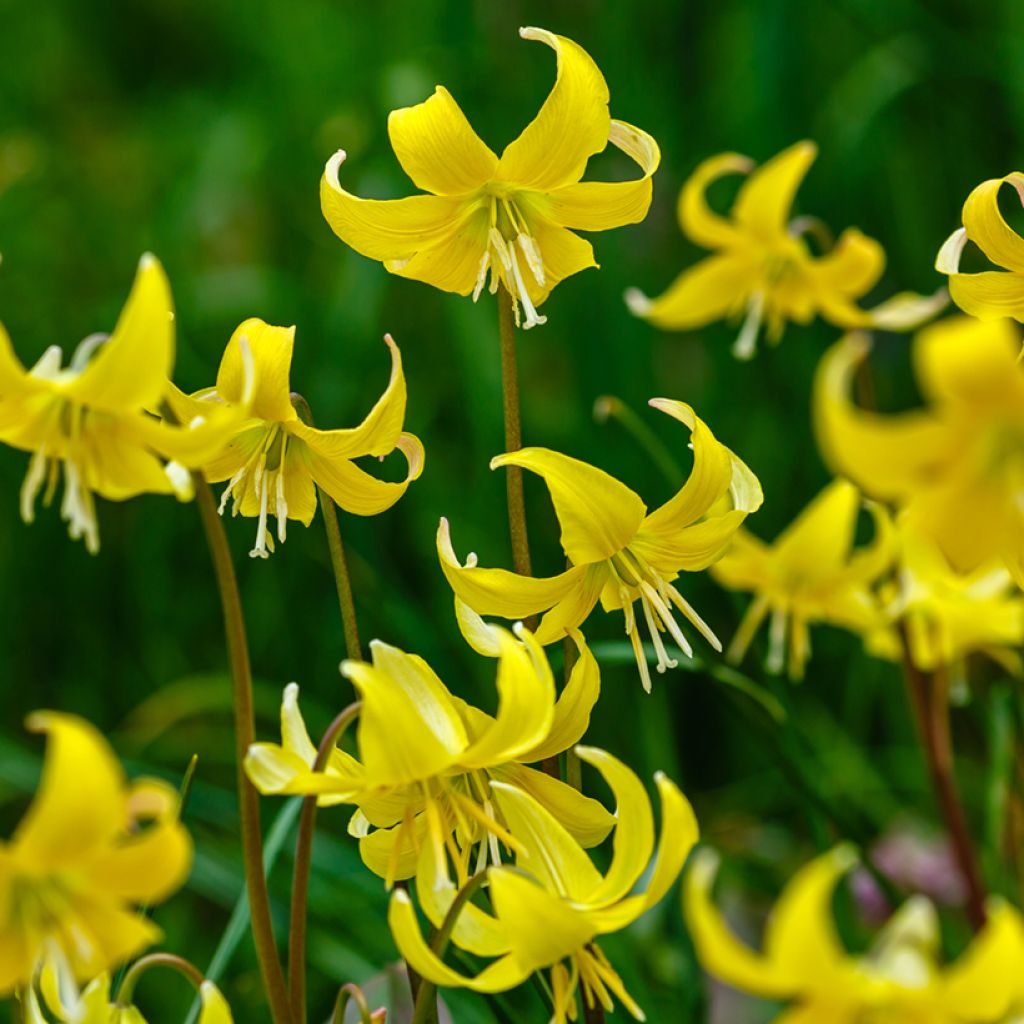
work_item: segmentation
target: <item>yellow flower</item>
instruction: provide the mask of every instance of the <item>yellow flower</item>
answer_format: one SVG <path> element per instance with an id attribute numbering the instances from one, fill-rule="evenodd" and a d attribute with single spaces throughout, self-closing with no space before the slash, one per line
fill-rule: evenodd
<path id="1" fill-rule="evenodd" d="M 904 1024 L 987 1024 L 1002 1021 L 1023 992 L 1019 965 L 1024 957 L 1024 924 L 1018 911 L 1000 900 L 990 900 L 988 924 L 953 966 L 940 965 L 938 923 L 933 906 L 923 897 L 912 898 L 891 918 L 870 952 L 852 955 L 840 943 L 833 923 L 831 902 L 837 881 L 857 862 L 854 853 L 844 845 L 812 861 L 791 878 L 768 921 L 763 953 L 757 953 L 736 938 L 710 898 L 717 867 L 717 857 L 711 850 L 699 850 L 684 880 L 684 910 L 700 963 L 710 974 L 739 989 L 767 999 L 791 1001 L 793 1005 L 776 1019 L 778 1024 L 826 1021 L 830 1024 L 857 1024 L 866 1020 Z"/>
<path id="2" fill-rule="evenodd" d="M 856 408 L 849 398 L 854 374 L 869 351 L 870 341 L 861 334 L 850 335 L 827 353 L 818 369 L 814 400 L 819 442 L 834 470 L 852 479 L 867 495 L 897 504 L 906 509 L 908 529 L 937 544 L 958 572 L 969 573 L 1000 557 L 1020 584 L 1024 579 L 1024 370 L 1019 360 L 1020 339 L 1008 320 L 984 322 L 964 317 L 951 317 L 916 334 L 912 347 L 917 382 L 929 408 L 889 416 Z"/>
<path id="3" fill-rule="evenodd" d="M 33 453 L 20 495 L 22 519 L 32 523 L 36 498 L 45 485 L 44 503 L 51 502 L 63 467 L 64 485 L 61 512 L 73 539 L 83 538 L 91 553 L 100 547 L 93 494 L 120 501 L 142 493 L 175 493 L 184 500 L 191 496 L 191 481 L 181 462 L 193 467 L 222 445 L 238 414 L 206 410 L 206 417 L 178 428 L 153 417 L 163 399 L 175 357 L 172 299 L 167 279 L 158 261 L 148 253 L 141 258 L 134 285 L 112 335 L 93 334 L 79 344 L 68 367 L 62 367 L 62 350 L 52 345 L 28 372 L 15 355 L 6 332 L 0 326 L 0 441 Z M 177 460 L 166 465 L 160 458 Z"/>
<path id="4" fill-rule="evenodd" d="M 1014 172 L 1002 178 L 987 180 L 975 188 L 967 198 L 962 211 L 963 226 L 955 231 L 942 246 L 936 260 L 936 269 L 949 276 L 949 289 L 953 301 L 968 314 L 984 319 L 1011 317 L 1019 321 L 1024 320 L 1024 240 L 1006 222 L 998 207 L 998 195 L 1002 184 L 1011 184 L 1016 190 L 1019 198 L 1024 204 L 1024 174 Z M 968 241 L 973 242 L 991 263 L 1006 269 L 962 274 L 959 269 L 963 249 Z"/>
<path id="5" fill-rule="evenodd" d="M 905 292 L 868 311 L 855 303 L 877 283 L 884 269 L 885 255 L 880 243 L 849 227 L 822 257 L 814 255 L 804 236 L 829 232 L 813 217 L 790 218 L 793 199 L 818 150 L 814 143 L 805 141 L 788 148 L 757 169 L 751 159 L 735 153 L 722 153 L 702 162 L 681 190 L 677 211 L 682 230 L 693 242 L 715 253 L 680 274 L 663 295 L 653 300 L 632 288 L 625 295 L 632 312 L 660 327 L 675 330 L 692 329 L 730 316 L 741 315 L 745 318 L 733 352 L 739 359 L 753 356 L 762 323 L 767 323 L 767 340 L 777 344 L 788 320 L 807 325 L 817 315 L 843 328 L 872 325 L 894 330 L 909 328 L 933 315 L 947 303 L 945 292 L 927 298 Z M 718 179 L 728 174 L 747 174 L 728 219 L 714 212 L 706 203 L 705 190 Z"/>
<path id="6" fill-rule="evenodd" d="M 1024 642 L 1024 600 L 1006 569 L 997 563 L 985 565 L 967 575 L 954 571 L 936 545 L 904 528 L 900 532 L 901 550 L 898 578 L 880 591 L 890 621 L 903 621 L 913 663 L 925 672 L 958 665 L 971 653 L 985 653 L 1013 675 L 1022 673 L 1021 659 L 1016 649 Z M 883 656 L 900 658 L 899 640 L 888 629 L 871 636 L 869 649 Z"/>
<path id="7" fill-rule="evenodd" d="M 477 567 L 475 554 L 462 565 L 451 544 L 447 520 L 442 519 L 436 539 L 441 566 L 457 598 L 476 614 L 518 619 L 546 612 L 535 635 L 541 644 L 549 644 L 580 626 L 599 600 L 606 611 L 622 609 L 645 690 L 651 690 L 651 680 L 633 604 L 638 601 L 656 652 L 659 673 L 677 664 L 666 651 L 661 634 L 667 632 L 689 657 L 692 650 L 675 617 L 679 612 L 719 650 L 718 639 L 671 582 L 682 572 L 703 570 L 719 557 L 746 516 L 761 506 L 762 494 L 759 482 L 743 462 L 718 441 L 687 404 L 666 399 L 652 399 L 650 404 L 685 424 L 691 430 L 694 464 L 690 477 L 676 495 L 650 514 L 640 496 L 597 467 L 543 448 L 529 448 L 495 457 L 490 466 L 517 465 L 541 475 L 548 487 L 561 528 L 561 543 L 571 567 L 553 578 L 524 577 L 504 570 Z M 472 644 L 463 613 L 459 620 Z"/>
<path id="8" fill-rule="evenodd" d="M 84 982 L 137 953 L 159 937 L 159 929 L 131 907 L 163 901 L 184 882 L 191 862 L 191 843 L 177 818 L 178 802 L 175 791 L 157 780 L 141 780 L 129 785 L 114 755 L 101 735 L 88 722 L 55 712 L 38 712 L 29 718 L 29 728 L 48 734 L 47 754 L 37 796 L 9 842 L 0 843 L 0 997 L 30 982 L 44 955 L 59 952 L 74 977 Z"/>
<path id="9" fill-rule="evenodd" d="M 180 420 L 187 421 L 218 405 L 231 408 L 242 401 L 244 384 L 244 354 L 247 345 L 254 365 L 255 394 L 251 404 L 251 415 L 238 425 L 231 440 L 202 465 L 204 473 L 211 482 L 229 481 L 219 501 L 221 514 L 231 500 L 233 514 L 258 518 L 256 545 L 250 554 L 265 559 L 274 548 L 274 538 L 267 526 L 268 515 L 276 516 L 278 542 L 285 542 L 288 518 L 310 525 L 317 506 L 316 486 L 322 487 L 341 508 L 358 515 L 371 516 L 390 508 L 423 470 L 424 451 L 418 437 L 402 431 L 406 402 L 406 388 L 399 349 L 388 334 L 384 337 L 392 358 L 391 376 L 387 389 L 359 427 L 322 431 L 304 423 L 292 402 L 289 381 L 295 329 L 269 325 L 254 317 L 242 323 L 233 334 L 222 357 L 215 386 L 188 397 L 176 391 L 168 399 Z M 404 482 L 382 482 L 363 471 L 351 460 L 368 455 L 382 457 L 399 448 L 409 464 Z"/>
<path id="10" fill-rule="evenodd" d="M 835 480 L 817 496 L 770 546 L 741 528 L 724 556 L 709 571 L 724 587 L 756 593 L 728 650 L 729 659 L 740 662 L 765 617 L 770 615 L 768 670 L 778 674 L 786 663 L 790 678 L 801 678 L 811 653 L 809 625 L 816 622 L 829 622 L 862 634 L 882 625 L 881 611 L 870 587 L 891 565 L 895 552 L 886 514 L 875 505 L 869 506 L 875 518 L 876 538 L 870 547 L 854 551 L 853 544 L 860 499 L 856 488 L 844 480 Z"/>
<path id="11" fill-rule="evenodd" d="M 554 683 L 545 655 L 528 631 L 518 628 L 519 642 L 507 630 L 489 627 L 500 653 L 497 674 L 499 705 L 495 718 L 455 697 L 422 659 L 375 640 L 371 645 L 372 664 L 346 661 L 341 668 L 359 692 L 361 703 L 357 733 L 358 759 L 335 747 L 324 772 L 311 771 L 316 752 L 298 708 L 296 686 L 287 687 L 281 713 L 282 744 L 253 744 L 246 759 L 247 774 L 262 793 L 320 795 L 320 804 L 349 803 L 358 807 L 349 824 L 350 833 L 359 837 L 363 862 L 388 882 L 413 875 L 421 848 L 431 846 L 438 867 L 447 871 L 444 850 L 449 850 L 461 881 L 490 860 L 500 863 L 498 842 L 508 842 L 507 828 L 489 796 L 489 779 L 501 780 L 529 792 L 549 808 L 584 846 L 596 845 L 606 836 L 613 822 L 601 804 L 526 764 L 552 757 L 574 745 L 585 733 L 600 687 L 598 664 L 577 635 L 580 657 L 561 696 L 555 701 Z"/>
<path id="12" fill-rule="evenodd" d="M 424 940 L 408 893 L 399 889 L 392 893 L 388 920 L 398 948 L 409 965 L 423 977 L 439 985 L 488 992 L 504 991 L 521 983 L 535 971 L 549 968 L 554 1005 L 553 1024 L 578 1020 L 577 987 L 588 1007 L 599 1004 L 611 1012 L 615 996 L 636 1020 L 646 1019 L 594 939 L 621 930 L 658 902 L 674 882 L 699 834 L 696 820 L 687 799 L 669 779 L 660 773 L 655 777 L 662 807 L 661 835 L 655 852 L 653 811 L 642 783 L 630 769 L 604 750 L 578 746 L 578 756 L 601 772 L 617 800 L 613 854 L 607 872 L 603 876 L 568 832 L 525 791 L 493 781 L 491 790 L 517 842 L 515 865 L 490 867 L 486 879 L 494 914 L 468 903 L 455 920 L 451 938 L 458 946 L 474 955 L 496 959 L 473 978 L 446 966 Z M 453 885 L 437 886 L 431 864 L 421 863 L 415 890 L 424 911 L 435 927 L 441 925 L 457 894 Z M 632 891 L 649 866 L 645 891 Z"/>
<path id="13" fill-rule="evenodd" d="M 328 161 L 321 184 L 321 210 L 337 236 L 364 256 L 381 261 L 389 272 L 478 299 L 489 277 L 492 294 L 501 283 L 512 297 L 517 322 L 528 328 L 547 320 L 536 311 L 559 281 L 596 264 L 591 245 L 568 229 L 600 231 L 642 221 L 651 201 L 651 180 L 661 158 L 656 142 L 642 130 L 609 118 L 609 92 L 601 72 L 587 53 L 573 41 L 539 28 L 522 28 L 520 36 L 550 45 L 557 57 L 557 82 L 535 118 L 498 158 L 475 133 L 451 94 L 440 85 L 425 103 L 391 112 L 387 127 L 397 159 L 417 187 L 429 193 L 392 201 L 364 200 L 349 193 L 339 183 L 338 172 L 347 155 L 342 149 Z M 605 149 L 609 142 L 632 158 L 643 170 L 641 179 L 624 182 L 581 182 L 589 157 Z"/>

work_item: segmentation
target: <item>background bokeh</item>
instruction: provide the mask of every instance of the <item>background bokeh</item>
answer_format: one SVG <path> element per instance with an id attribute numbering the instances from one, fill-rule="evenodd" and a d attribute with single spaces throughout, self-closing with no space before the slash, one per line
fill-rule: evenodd
<path id="1" fill-rule="evenodd" d="M 643 405 L 654 394 L 686 399 L 760 475 L 767 499 L 751 528 L 770 538 L 827 480 L 809 427 L 808 400 L 813 366 L 836 332 L 824 325 L 789 329 L 781 346 L 740 365 L 728 354 L 736 325 L 667 336 L 630 317 L 621 296 L 630 284 L 656 295 L 698 251 L 680 236 L 673 213 L 678 187 L 702 157 L 729 148 L 763 159 L 804 136 L 822 147 L 798 203 L 839 229 L 853 223 L 885 243 L 890 265 L 876 295 L 940 285 L 931 263 L 973 184 L 1021 165 L 1016 127 L 1024 117 L 1024 8 L 1013 0 L 840 0 L 827 4 L 743 2 L 392 2 L 189 0 L 0 0 L 0 314 L 23 361 L 113 325 L 141 251 L 155 251 L 171 276 L 178 316 L 177 382 L 188 390 L 209 384 L 229 333 L 245 316 L 298 326 L 293 380 L 325 427 L 356 423 L 381 391 L 389 368 L 381 334 L 390 330 L 402 348 L 409 385 L 408 426 L 427 444 L 427 470 L 398 507 L 370 522 L 343 516 L 364 639 L 379 637 L 424 655 L 457 692 L 489 700 L 493 668 L 462 645 L 432 546 L 438 516 L 449 515 L 458 551 L 477 550 L 484 564 L 510 564 L 503 479 L 486 468 L 502 441 L 495 309 L 392 277 L 336 240 L 320 215 L 316 186 L 326 157 L 346 148 L 345 183 L 361 196 L 396 197 L 411 191 L 387 143 L 386 114 L 447 84 L 486 141 L 499 150 L 531 118 L 554 78 L 550 51 L 518 40 L 517 26 L 536 23 L 577 39 L 595 58 L 611 86 L 613 114 L 650 130 L 664 151 L 647 222 L 593 238 L 600 267 L 561 283 L 544 309 L 549 323 L 521 336 L 525 439 L 586 458 L 621 476 L 654 504 L 671 493 L 654 465 L 618 425 L 594 423 L 593 400 L 611 392 L 630 404 L 684 460 L 686 433 Z M 16 500 L 27 456 L 0 449 L 0 818 L 6 835 L 34 787 L 42 746 L 21 729 L 25 712 L 47 705 L 81 713 L 103 727 L 131 768 L 177 779 L 193 751 L 201 759 L 188 817 L 199 846 L 188 890 L 157 913 L 168 947 L 206 965 L 242 886 L 232 785 L 229 690 L 216 596 L 195 509 L 163 498 L 102 505 L 100 556 L 68 540 L 55 508 L 22 525 Z M 757 910 L 801 859 L 839 834 L 793 778 L 796 763 L 860 843 L 872 843 L 903 815 L 927 825 L 935 819 L 896 668 L 867 661 L 853 638 L 821 629 L 804 686 L 766 683 L 789 710 L 796 743 L 783 760 L 761 708 L 702 669 L 671 672 L 646 697 L 619 644 L 619 620 L 595 618 L 591 636 L 607 641 L 604 692 L 591 736 L 647 776 L 662 767 L 680 781 L 695 803 L 707 837 L 734 856 L 730 878 Z M 250 628 L 263 736 L 273 736 L 281 686 L 296 679 L 314 732 L 352 696 L 336 669 L 344 650 L 320 518 L 266 562 L 248 560 L 254 522 L 229 522 Z M 362 869 L 340 812 L 322 814 L 311 894 L 312 1019 L 322 1020 L 339 983 L 372 978 L 393 956 L 378 880 Z M 707 1020 L 702 987 L 673 898 L 606 947 L 651 1020 Z M 956 718 L 965 787 L 981 828 L 987 722 L 968 707 Z M 263 1021 L 252 951 L 244 941 L 227 969 L 225 989 L 241 1022 Z M 893 408 L 913 401 L 903 338 L 885 339 L 876 364 L 880 404 Z M 544 489 L 526 481 L 536 568 L 560 569 L 557 531 Z M 720 634 L 729 637 L 744 602 L 693 576 L 685 592 Z M 158 1021 L 179 1019 L 190 998 L 178 980 L 153 978 L 139 991 Z M 459 1024 L 493 1019 L 480 998 L 451 995 Z M 290 864 L 289 839 L 271 879 L 282 926 Z M 523 1020 L 543 1019 L 530 989 L 508 1000 Z M 762 1020 L 749 1005 L 716 1010 L 727 1021 Z M 593 172 L 629 173 L 611 156 L 594 161 Z M 758 645 L 746 669 L 761 677 Z M 284 805 L 264 801 L 267 823 Z"/>

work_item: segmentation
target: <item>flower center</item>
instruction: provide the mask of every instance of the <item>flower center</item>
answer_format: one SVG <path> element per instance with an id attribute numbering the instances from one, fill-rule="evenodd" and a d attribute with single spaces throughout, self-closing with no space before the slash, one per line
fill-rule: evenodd
<path id="1" fill-rule="evenodd" d="M 34 876 L 15 872 L 8 883 L 8 919 L 13 926 L 14 934 L 23 936 L 29 947 L 41 948 L 48 940 L 56 940 L 66 954 L 83 962 L 90 962 L 95 953 L 92 941 L 76 924 L 75 892 L 70 882 L 56 875 Z"/>
<path id="2" fill-rule="evenodd" d="M 589 1008 L 599 1005 L 607 1012 L 614 1012 L 613 994 L 634 1018 L 640 1020 L 645 1019 L 642 1011 L 625 989 L 622 981 L 599 946 L 594 942 L 571 955 L 568 968 L 564 963 L 555 964 L 551 969 L 551 985 L 553 1000 L 553 1015 L 551 1024 L 565 1024 L 578 1019 L 576 989 L 581 987 L 585 1005 Z"/>
<path id="3" fill-rule="evenodd" d="M 539 287 L 544 287 L 546 280 L 542 256 L 536 241 L 530 231 L 528 221 L 512 197 L 491 193 L 489 197 L 489 223 L 486 250 L 481 258 L 472 301 L 477 301 L 484 288 L 489 270 L 490 274 L 489 292 L 493 295 L 501 282 L 512 298 L 516 325 L 528 329 L 536 325 L 546 323 L 546 317 L 539 315 L 530 297 L 523 266 Z"/>

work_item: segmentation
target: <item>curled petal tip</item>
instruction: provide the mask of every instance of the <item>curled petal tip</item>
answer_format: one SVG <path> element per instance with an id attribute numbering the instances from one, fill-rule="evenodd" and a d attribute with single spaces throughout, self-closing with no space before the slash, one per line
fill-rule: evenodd
<path id="1" fill-rule="evenodd" d="M 147 268 L 157 263 L 157 259 L 153 253 L 147 251 L 142 254 L 139 261 L 139 268 L 142 269 Z"/>
<path id="2" fill-rule="evenodd" d="M 299 687 L 298 683 L 293 681 L 288 683 L 285 688 L 284 693 L 286 699 L 294 699 L 298 697 L 299 691 Z"/>
<path id="3" fill-rule="evenodd" d="M 858 864 L 860 859 L 857 849 L 852 843 L 844 842 L 833 849 L 832 856 L 838 868 L 844 871 L 848 871 Z"/>
<path id="4" fill-rule="evenodd" d="M 330 157 L 325 166 L 324 174 L 329 184 L 337 190 L 341 190 L 339 178 L 339 171 L 341 164 L 347 159 L 347 154 L 345 150 L 339 149 Z"/>
<path id="5" fill-rule="evenodd" d="M 961 227 L 952 233 L 942 245 L 936 257 L 935 268 L 938 272 L 949 275 L 959 273 L 959 266 L 962 253 L 968 239 L 965 227 Z"/>
<path id="6" fill-rule="evenodd" d="M 630 312 L 637 316 L 646 316 L 649 312 L 652 306 L 651 300 L 642 292 L 638 288 L 630 287 L 624 293 L 624 300 Z"/>
<path id="7" fill-rule="evenodd" d="M 392 335 L 388 331 L 383 337 L 384 343 L 391 348 L 397 347 Z"/>

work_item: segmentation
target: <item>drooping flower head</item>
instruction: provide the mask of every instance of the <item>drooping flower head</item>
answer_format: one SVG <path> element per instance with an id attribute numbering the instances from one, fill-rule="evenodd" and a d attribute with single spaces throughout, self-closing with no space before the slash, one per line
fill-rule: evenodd
<path id="1" fill-rule="evenodd" d="M 83 538 L 90 552 L 99 551 L 99 534 L 93 494 L 118 502 L 143 493 L 174 493 L 183 499 L 191 496 L 191 479 L 181 463 L 193 467 L 222 445 L 238 415 L 208 408 L 204 417 L 187 421 L 181 428 L 155 418 L 169 383 L 175 356 L 173 309 L 169 285 L 160 263 L 148 253 L 141 259 L 133 287 L 113 333 L 91 335 L 79 344 L 66 368 L 61 347 L 52 344 L 29 371 L 17 359 L 6 332 L 0 326 L 0 441 L 33 454 L 20 496 L 22 519 L 33 522 L 36 499 L 42 490 L 47 505 L 53 498 L 63 470 L 64 487 L 60 510 L 73 539 Z M 245 411 L 245 374 L 239 374 L 239 412 Z"/>
<path id="2" fill-rule="evenodd" d="M 221 514 L 231 501 L 233 514 L 258 518 L 257 537 L 251 556 L 265 558 L 274 550 L 274 536 L 268 528 L 268 516 L 276 516 L 278 541 L 284 543 L 289 518 L 309 525 L 316 510 L 318 485 L 342 508 L 357 515 L 374 515 L 391 507 L 423 470 L 424 452 L 418 437 L 402 431 L 406 402 L 406 387 L 399 349 L 389 335 L 384 337 L 392 359 L 391 379 L 385 391 L 359 427 L 322 431 L 303 421 L 292 401 L 289 383 L 295 328 L 271 326 L 255 317 L 242 323 L 231 337 L 219 366 L 216 385 L 189 397 L 178 392 L 169 396 L 170 405 L 185 422 L 219 405 L 232 409 L 242 401 L 245 351 L 251 352 L 255 377 L 251 414 L 238 424 L 231 438 L 201 467 L 211 482 L 229 481 L 220 499 Z M 384 456 L 398 448 L 409 463 L 405 481 L 383 482 L 366 473 L 352 461 L 361 456 Z"/>
<path id="3" fill-rule="evenodd" d="M 895 330 L 910 328 L 935 314 L 947 301 L 944 293 L 928 299 L 905 292 L 868 311 L 855 303 L 879 282 L 886 259 L 880 243 L 849 227 L 833 245 L 827 229 L 813 217 L 790 218 L 796 192 L 818 151 L 814 143 L 806 141 L 791 146 L 757 169 L 751 159 L 736 153 L 721 153 L 702 162 L 681 190 L 676 213 L 685 235 L 714 254 L 681 273 L 663 295 L 651 300 L 634 288 L 625 295 L 632 312 L 656 325 L 671 330 L 693 329 L 727 317 L 743 317 L 743 325 L 733 350 L 739 359 L 753 356 L 762 324 L 766 325 L 768 341 L 777 344 L 788 321 L 806 324 L 818 316 L 844 328 L 873 325 Z M 712 211 L 704 193 L 718 178 L 734 174 L 747 175 L 728 218 Z M 816 256 L 806 237 L 825 234 L 827 252 Z"/>
<path id="4" fill-rule="evenodd" d="M 162 902 L 184 882 L 191 863 L 191 843 L 178 818 L 178 798 L 174 790 L 159 781 L 144 778 L 130 785 L 107 742 L 91 725 L 71 715 L 40 711 L 29 718 L 29 728 L 48 734 L 46 759 L 36 797 L 9 841 L 0 843 L 0 997 L 31 982 L 45 955 L 58 955 L 76 980 L 86 982 L 152 944 L 159 936 L 159 929 L 133 907 Z"/>
<path id="5" fill-rule="evenodd" d="M 394 152 L 410 179 L 427 194 L 390 201 L 360 199 L 343 189 L 338 174 L 346 155 L 343 149 L 328 161 L 320 187 L 323 214 L 338 237 L 364 256 L 381 261 L 389 272 L 477 299 L 489 280 L 492 293 L 502 285 L 512 297 L 517 322 L 527 329 L 547 319 L 536 312 L 558 282 L 596 264 L 591 245 L 570 230 L 599 231 L 642 221 L 651 201 L 651 178 L 661 158 L 656 142 L 642 130 L 609 117 L 609 90 L 597 65 L 574 41 L 539 28 L 522 28 L 519 35 L 551 46 L 557 58 L 557 82 L 535 118 L 499 158 L 475 133 L 451 94 L 441 85 L 424 103 L 391 112 L 387 125 Z M 610 144 L 628 154 L 643 170 L 641 179 L 623 182 L 581 182 L 589 158 Z"/>
<path id="6" fill-rule="evenodd" d="M 932 903 L 922 897 L 911 898 L 890 920 L 866 955 L 846 951 L 836 934 L 831 903 L 836 884 L 856 863 L 856 855 L 845 845 L 815 859 L 798 871 L 787 885 L 769 919 L 762 953 L 757 953 L 736 937 L 710 898 L 719 860 L 712 850 L 699 850 L 684 880 L 684 911 L 699 961 L 708 973 L 743 991 L 764 998 L 792 1003 L 775 1021 L 853 1024 L 869 1020 L 908 1024 L 996 1024 L 1003 1021 L 1024 993 L 1018 966 L 1024 957 L 1024 923 L 1018 911 L 1001 900 L 990 899 L 988 923 L 956 963 L 944 967 L 940 962 L 939 925 Z"/>
<path id="7" fill-rule="evenodd" d="M 747 515 L 760 507 L 763 493 L 755 476 L 684 403 L 656 398 L 649 403 L 691 429 L 694 464 L 689 478 L 675 496 L 651 513 L 636 492 L 598 468 L 548 449 L 528 448 L 496 457 L 490 466 L 518 465 L 539 474 L 547 484 L 561 528 L 561 544 L 571 567 L 553 578 L 536 578 L 478 566 L 473 554 L 462 564 L 453 550 L 447 520 L 442 519 L 436 539 L 441 566 L 458 600 L 477 616 L 494 615 L 516 620 L 545 612 L 535 633 L 540 644 L 550 644 L 581 625 L 599 601 L 606 611 L 622 610 L 645 690 L 650 690 L 651 679 L 640 635 L 640 614 L 655 647 L 659 673 L 677 665 L 664 646 L 664 632 L 689 656 L 691 647 L 675 618 L 681 614 L 719 650 L 719 640 L 673 584 L 680 572 L 702 571 L 720 556 Z M 466 624 L 467 616 L 460 611 L 460 622 L 472 643 Z"/>
<path id="8" fill-rule="evenodd" d="M 870 349 L 870 340 L 863 334 L 850 335 L 826 353 L 817 373 L 814 400 L 818 442 L 831 468 L 854 481 L 868 496 L 903 507 L 910 531 L 936 544 L 957 572 L 969 573 L 1000 558 L 1020 584 L 1024 580 L 1024 367 L 1019 360 L 1020 336 L 1008 320 L 983 322 L 965 317 L 951 317 L 921 331 L 914 338 L 912 352 L 918 386 L 928 407 L 891 416 L 858 408 L 850 398 L 854 374 Z"/>
<path id="9" fill-rule="evenodd" d="M 524 982 L 534 971 L 548 969 L 554 1006 L 552 1024 L 580 1019 L 579 994 L 587 1006 L 612 1010 L 617 999 L 636 1020 L 646 1019 L 595 940 L 600 936 L 621 930 L 661 900 L 677 877 L 699 834 L 696 819 L 683 793 L 663 773 L 656 776 L 662 811 L 661 833 L 656 850 L 653 812 L 643 784 L 629 768 L 605 751 L 590 747 L 577 747 L 579 757 L 599 770 L 617 799 L 612 859 L 604 875 L 558 820 L 522 789 L 495 781 L 490 788 L 516 842 L 515 863 L 490 868 L 486 874 L 491 910 L 467 903 L 455 920 L 451 938 L 461 949 L 493 961 L 476 976 L 465 975 L 445 964 L 424 940 L 408 892 L 394 890 L 389 909 L 389 923 L 398 948 L 412 969 L 435 984 L 484 992 L 501 992 Z M 437 884 L 431 863 L 423 862 L 417 876 L 416 894 L 425 913 L 436 928 L 442 924 L 458 893 L 453 885 Z M 633 889 L 649 869 L 643 891 Z"/>
<path id="10" fill-rule="evenodd" d="M 454 696 L 423 659 L 377 641 L 371 644 L 372 664 L 347 661 L 342 668 L 361 696 L 356 758 L 336 747 L 322 772 L 311 770 L 317 753 L 299 711 L 295 684 L 286 690 L 281 716 L 282 744 L 253 744 L 246 760 L 247 774 L 262 793 L 319 795 L 321 804 L 344 803 L 357 805 L 348 830 L 360 838 L 360 851 L 367 866 L 388 882 L 413 876 L 421 849 L 430 845 L 437 866 L 446 878 L 449 858 L 462 882 L 482 865 L 501 862 L 500 844 L 509 842 L 507 826 L 488 789 L 490 780 L 500 780 L 530 793 L 556 813 L 581 843 L 590 847 L 604 838 L 613 822 L 601 805 L 552 777 L 526 766 L 570 749 L 585 733 L 600 686 L 597 662 L 578 636 L 580 657 L 562 693 L 556 702 L 553 678 L 543 651 L 526 629 L 517 629 L 518 639 L 505 629 L 487 627 L 498 650 L 498 711 L 494 717 Z"/>
<path id="11" fill-rule="evenodd" d="M 742 528 L 723 557 L 711 567 L 711 575 L 727 588 L 755 593 L 728 652 L 730 660 L 741 661 L 763 619 L 769 618 L 768 671 L 779 673 L 785 664 L 790 678 L 801 678 L 811 653 L 809 625 L 824 621 L 864 635 L 883 624 L 882 612 L 870 587 L 890 566 L 896 553 L 887 516 L 877 505 L 871 505 L 877 533 L 871 546 L 855 550 L 853 545 L 860 500 L 856 487 L 846 481 L 836 480 L 818 495 L 770 546 Z"/>

